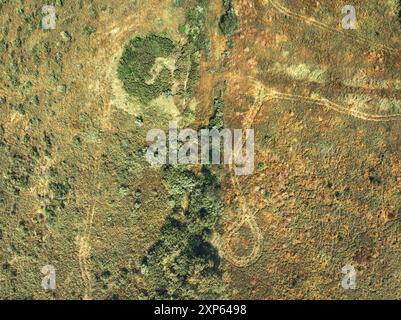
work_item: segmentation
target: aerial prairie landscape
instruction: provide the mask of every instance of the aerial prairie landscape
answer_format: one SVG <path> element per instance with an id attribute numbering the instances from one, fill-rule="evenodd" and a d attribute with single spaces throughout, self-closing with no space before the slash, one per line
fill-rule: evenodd
<path id="1" fill-rule="evenodd" d="M 401 1 L 393 0 L 96 0 L 0 0 L 0 300 L 190 300 L 401 299 Z M 176 162 L 149 163 L 149 132 L 169 132 L 167 150 L 155 152 L 155 156 L 172 155 L 173 144 L 183 147 L 185 140 L 171 140 L 172 124 L 179 131 L 189 127 L 196 136 L 203 130 L 239 130 L 252 132 L 252 172 L 239 173 L 234 163 Z"/>

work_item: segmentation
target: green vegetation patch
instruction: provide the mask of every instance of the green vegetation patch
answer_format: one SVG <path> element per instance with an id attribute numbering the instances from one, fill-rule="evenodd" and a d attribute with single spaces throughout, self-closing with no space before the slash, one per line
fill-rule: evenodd
<path id="1" fill-rule="evenodd" d="M 200 53 L 190 42 L 182 47 L 180 54 L 176 62 L 176 68 L 174 72 L 174 76 L 175 80 L 179 82 L 178 89 L 176 95 L 182 97 L 189 99 L 193 96 L 194 89 L 198 82 L 200 78 L 199 73 L 199 67 Z"/>
<path id="2" fill-rule="evenodd" d="M 210 242 L 212 230 L 222 211 L 222 203 L 219 198 L 220 190 L 220 185 L 217 179 L 207 167 L 203 167 L 200 174 L 196 175 L 189 170 L 167 167 L 164 176 L 164 182 L 169 192 L 172 209 L 161 231 L 160 240 L 150 248 L 147 255 L 143 260 L 142 271 L 148 286 L 146 294 L 148 299 L 216 299 L 222 297 L 223 289 L 222 274 L 220 268 L 220 258 L 217 251 Z"/>
<path id="3" fill-rule="evenodd" d="M 238 29 L 239 25 L 239 18 L 236 13 L 233 5 L 232 0 L 224 0 L 223 2 L 226 12 L 221 16 L 219 24 L 220 29 L 222 33 L 226 36 L 230 36 Z"/>
<path id="4" fill-rule="evenodd" d="M 194 45 L 197 50 L 209 51 L 210 43 L 207 37 L 206 30 L 206 25 L 207 11 L 209 4 L 209 0 L 198 0 L 195 6 L 189 9 L 186 14 L 186 21 L 185 25 L 180 26 L 179 31 L 187 36 L 190 43 Z"/>
<path id="5" fill-rule="evenodd" d="M 150 72 L 154 65 L 157 58 L 166 58 L 170 56 L 175 47 L 174 43 L 168 38 L 156 35 L 150 35 L 145 37 L 137 37 L 129 41 L 125 48 L 118 67 L 118 77 L 123 82 L 123 86 L 127 93 L 139 99 L 142 103 L 147 104 L 153 99 L 159 96 L 164 92 L 168 92 L 172 86 L 170 72 L 165 66 L 151 84 L 146 82 L 152 78 Z"/>

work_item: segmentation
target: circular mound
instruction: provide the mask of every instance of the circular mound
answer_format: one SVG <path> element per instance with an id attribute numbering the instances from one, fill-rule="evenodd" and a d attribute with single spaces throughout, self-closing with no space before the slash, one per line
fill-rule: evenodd
<path id="1" fill-rule="evenodd" d="M 142 103 L 146 104 L 159 96 L 164 92 L 168 92 L 171 88 L 172 84 L 171 74 L 169 70 L 164 66 L 155 74 L 154 66 L 158 58 L 167 58 L 171 55 L 175 48 L 173 41 L 166 37 L 155 35 L 149 35 L 144 37 L 135 37 L 128 42 L 120 59 L 117 71 L 119 79 L 123 82 L 123 86 L 128 94 L 139 99 Z"/>

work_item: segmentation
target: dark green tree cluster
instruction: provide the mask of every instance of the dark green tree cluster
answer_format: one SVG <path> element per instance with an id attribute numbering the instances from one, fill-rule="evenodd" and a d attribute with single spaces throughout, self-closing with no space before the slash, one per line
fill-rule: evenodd
<path id="1" fill-rule="evenodd" d="M 239 25 L 239 18 L 236 13 L 233 5 L 232 0 L 224 0 L 224 5 L 226 12 L 221 16 L 219 24 L 220 29 L 222 33 L 226 36 L 230 36 L 238 29 Z"/>
<path id="2" fill-rule="evenodd" d="M 199 177 L 190 171 L 177 168 L 169 167 L 165 169 L 164 182 L 170 194 L 172 204 L 172 210 L 161 230 L 160 240 L 149 249 L 147 256 L 143 258 L 142 271 L 146 280 L 148 289 L 145 296 L 149 299 L 214 299 L 221 298 L 223 287 L 220 266 L 220 259 L 217 251 L 210 242 L 213 228 L 222 211 L 222 204 L 219 198 L 220 189 L 220 183 L 207 167 L 203 167 Z"/>
<path id="3" fill-rule="evenodd" d="M 196 6 L 194 6 L 187 11 L 186 17 L 186 21 L 184 25 L 180 26 L 180 31 L 188 37 L 188 41 L 198 50 L 203 50 L 208 52 L 210 45 L 206 32 L 206 25 L 207 11 L 209 4 L 209 0 L 197 0 Z"/>
<path id="4" fill-rule="evenodd" d="M 184 77 L 185 81 L 181 81 L 182 85 L 180 86 L 178 94 L 180 95 L 184 95 L 188 98 L 192 97 L 194 89 L 199 80 L 200 57 L 202 53 L 209 54 L 210 44 L 207 34 L 206 27 L 206 21 L 210 0 L 197 0 L 195 6 L 190 7 L 187 11 L 185 24 L 179 26 L 180 33 L 186 36 L 189 42 L 182 48 L 181 54 L 176 63 L 177 69 L 175 73 L 177 81 Z M 177 5 L 185 5 L 181 3 L 177 3 Z"/>
<path id="5" fill-rule="evenodd" d="M 199 80 L 199 56 L 196 50 L 194 50 L 194 46 L 187 42 L 182 48 L 179 56 L 176 61 L 176 68 L 174 72 L 174 76 L 175 80 L 179 81 L 179 87 L 175 95 L 184 96 L 188 99 L 192 97 L 194 88 Z"/>
<path id="6" fill-rule="evenodd" d="M 224 112 L 224 106 L 225 104 L 224 97 L 227 84 L 225 81 L 223 89 L 220 90 L 219 96 L 214 99 L 213 105 L 213 109 L 212 114 L 209 120 L 209 123 L 208 128 L 211 129 L 216 128 L 214 129 L 222 130 L 224 127 L 224 118 L 223 120 Z"/>
<path id="7" fill-rule="evenodd" d="M 123 83 L 124 89 L 131 95 L 138 98 L 142 103 L 146 104 L 163 93 L 169 91 L 172 86 L 170 72 L 165 66 L 152 84 L 148 84 L 145 82 L 151 78 L 150 72 L 155 62 L 157 57 L 168 57 L 173 51 L 175 47 L 174 43 L 168 38 L 156 35 L 149 35 L 145 37 L 137 37 L 129 41 L 120 60 L 118 68 L 118 77 Z"/>

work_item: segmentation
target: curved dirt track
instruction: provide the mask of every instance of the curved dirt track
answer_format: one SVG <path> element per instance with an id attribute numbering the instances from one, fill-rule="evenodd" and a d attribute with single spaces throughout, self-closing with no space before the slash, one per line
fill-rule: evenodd
<path id="1" fill-rule="evenodd" d="M 229 262 L 238 267 L 246 267 L 251 265 L 259 259 L 263 250 L 263 236 L 254 216 L 249 210 L 244 197 L 237 177 L 234 172 L 233 167 L 230 167 L 231 173 L 231 180 L 239 203 L 241 214 L 239 218 L 228 230 L 223 240 L 223 255 Z M 256 95 L 256 102 L 250 109 L 245 117 L 243 124 L 244 129 L 251 128 L 255 118 L 263 106 L 264 102 L 274 100 L 301 101 L 308 102 L 320 106 L 324 106 L 337 112 L 361 119 L 366 121 L 383 122 L 401 120 L 401 114 L 386 115 L 370 114 L 348 109 L 333 102 L 327 99 L 281 93 L 268 88 L 258 81 L 251 79 Z M 239 256 L 234 253 L 230 244 L 235 236 L 245 224 L 249 227 L 251 236 L 254 241 L 250 254 L 243 256 Z"/>
<path id="2" fill-rule="evenodd" d="M 263 3 L 270 3 L 273 8 L 280 13 L 291 17 L 301 21 L 307 24 L 313 25 L 328 32 L 340 34 L 345 37 L 352 39 L 360 43 L 370 44 L 369 45 L 375 48 L 380 49 L 394 55 L 399 55 L 401 51 L 400 49 L 397 49 L 390 46 L 372 41 L 364 37 L 355 35 L 345 31 L 336 29 L 330 26 L 310 17 L 304 16 L 294 12 L 289 9 L 281 4 L 278 0 L 262 0 Z"/>

